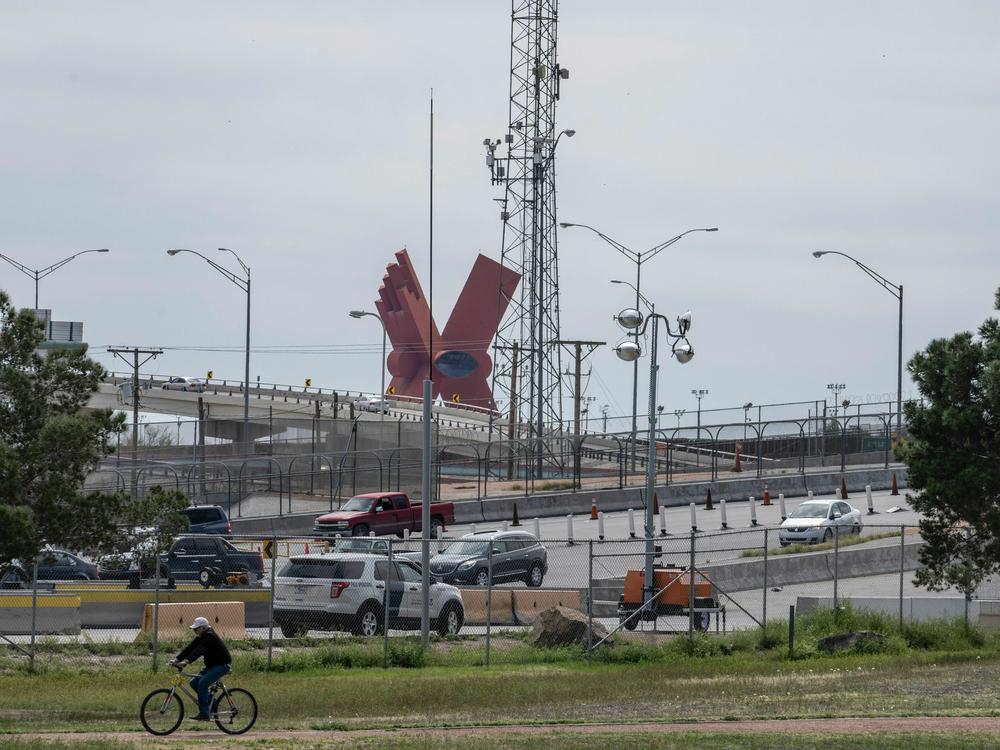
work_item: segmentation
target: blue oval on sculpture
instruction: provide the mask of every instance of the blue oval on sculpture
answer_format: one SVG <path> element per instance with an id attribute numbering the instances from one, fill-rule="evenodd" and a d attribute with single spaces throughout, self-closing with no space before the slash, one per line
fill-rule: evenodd
<path id="1" fill-rule="evenodd" d="M 450 350 L 441 353 L 435 357 L 435 367 L 446 376 L 452 378 L 462 378 L 466 377 L 478 369 L 479 366 L 475 358 L 466 352 L 458 350 Z"/>

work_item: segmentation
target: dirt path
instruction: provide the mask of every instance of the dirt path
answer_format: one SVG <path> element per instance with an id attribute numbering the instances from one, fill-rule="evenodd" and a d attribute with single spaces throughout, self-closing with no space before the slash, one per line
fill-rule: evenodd
<path id="1" fill-rule="evenodd" d="M 251 731 L 243 738 L 228 738 L 215 731 L 180 731 L 170 736 L 171 740 L 199 740 L 214 744 L 264 739 L 341 740 L 387 736 L 436 737 L 491 736 L 514 734 L 545 734 L 554 733 L 577 734 L 610 733 L 614 734 L 694 732 L 744 734 L 755 733 L 815 733 L 872 734 L 938 733 L 953 734 L 973 732 L 1000 735 L 1000 717 L 913 717 L 851 718 L 830 719 L 812 718 L 808 719 L 617 724 L 563 724 L 409 728 L 405 729 L 331 731 L 309 730 L 271 730 Z M 115 740 L 125 742 L 147 743 L 151 738 L 143 732 L 108 732 L 56 733 L 24 733 L 9 736 L 54 740 Z"/>

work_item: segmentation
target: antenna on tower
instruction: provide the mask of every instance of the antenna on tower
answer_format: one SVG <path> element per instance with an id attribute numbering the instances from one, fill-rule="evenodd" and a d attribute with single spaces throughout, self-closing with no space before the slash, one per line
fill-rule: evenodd
<path id="1" fill-rule="evenodd" d="M 498 329 L 494 345 L 493 396 L 508 395 L 509 424 L 517 426 L 516 436 L 534 438 L 535 470 L 540 478 L 545 460 L 561 460 L 546 453 L 543 437 L 562 433 L 562 388 L 560 358 L 560 320 L 555 182 L 555 153 L 561 136 L 573 137 L 575 130 L 556 131 L 556 104 L 561 94 L 561 83 L 570 73 L 557 62 L 557 38 L 558 0 L 512 0 L 509 112 L 507 131 L 502 139 L 486 138 L 483 142 L 491 184 L 503 188 L 503 199 L 498 199 L 502 229 L 500 264 L 520 274 L 521 282 Z M 498 290 L 498 304 L 506 305 L 502 290 Z M 497 152 L 503 144 L 506 148 L 503 155 Z"/>

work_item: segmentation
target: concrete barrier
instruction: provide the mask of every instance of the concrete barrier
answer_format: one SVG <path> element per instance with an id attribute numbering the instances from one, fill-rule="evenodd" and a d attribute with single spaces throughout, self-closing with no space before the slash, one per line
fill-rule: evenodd
<path id="1" fill-rule="evenodd" d="M 511 589 L 493 589 L 489 612 L 487 612 L 487 589 L 461 589 L 461 593 L 465 612 L 465 623 L 469 625 L 486 625 L 488 622 L 493 625 L 515 625 L 517 621 L 514 613 L 513 598 L 513 593 Z"/>
<path id="2" fill-rule="evenodd" d="M 965 616 L 966 600 L 961 596 L 938 597 L 909 596 L 903 598 L 903 617 L 905 622 L 924 622 L 938 620 L 963 620 Z M 849 604 L 854 610 L 879 613 L 894 619 L 899 618 L 900 608 L 899 597 L 852 597 L 839 597 L 838 604 L 843 605 Z M 1000 627 L 1000 600 L 969 600 L 968 607 L 970 624 L 985 627 Z M 801 596 L 797 598 L 796 614 L 806 614 L 815 610 L 833 609 L 833 597 L 809 597 Z"/>
<path id="3" fill-rule="evenodd" d="M 805 474 L 769 475 L 764 477 L 728 478 L 714 482 L 698 481 L 659 485 L 655 488 L 660 506 L 688 505 L 691 501 L 702 504 L 710 487 L 714 496 L 745 497 L 760 492 L 762 483 L 766 482 L 771 493 L 782 493 L 788 498 L 804 496 L 811 490 L 817 494 L 832 494 L 840 485 L 842 475 L 850 491 L 861 492 L 867 484 L 876 490 L 890 488 L 893 472 L 897 475 L 899 487 L 906 487 L 908 470 L 902 466 L 887 468 L 849 469 L 842 474 L 839 469 Z M 519 517 L 545 517 L 584 513 L 590 510 L 592 500 L 596 498 L 600 509 L 605 512 L 644 508 L 644 489 L 637 487 L 620 488 L 515 495 L 455 501 L 456 523 L 498 522 L 512 519 L 514 502 L 518 503 Z M 231 518 L 235 534 L 286 535 L 312 535 L 314 518 L 322 513 L 316 511 L 307 513 Z"/>
<path id="4" fill-rule="evenodd" d="M 81 632 L 80 598 L 76 596 L 62 595 L 38 594 L 35 615 L 35 632 L 39 634 L 54 634 L 77 635 Z M 28 594 L 0 595 L 0 633 L 7 635 L 31 634 L 32 625 L 32 596 Z"/>
<path id="5" fill-rule="evenodd" d="M 834 550 L 820 552 L 770 556 L 768 562 L 768 586 L 780 586 L 834 580 Z M 900 568 L 900 544 L 898 538 L 890 538 L 875 546 L 849 547 L 838 550 L 838 576 L 844 579 L 898 572 Z M 759 589 L 763 584 L 763 558 L 723 564 L 713 564 L 698 566 L 716 585 L 726 592 Z M 904 570 L 915 570 L 918 566 L 918 557 L 923 541 L 907 542 L 904 547 L 903 562 Z"/>
<path id="6" fill-rule="evenodd" d="M 561 606 L 581 611 L 581 596 L 578 590 L 550 590 L 528 589 L 527 590 L 512 590 L 514 616 L 518 623 L 524 625 L 533 624 L 539 613 L 556 606 Z"/>
<path id="7" fill-rule="evenodd" d="M 157 625 L 158 638 L 169 640 L 183 640 L 192 638 L 191 623 L 197 616 L 205 617 L 216 632 L 224 639 L 246 640 L 245 619 L 245 604 L 241 602 L 205 602 L 203 603 L 176 603 L 160 604 Z M 136 641 L 152 634 L 154 629 L 154 604 L 146 604 Z"/>

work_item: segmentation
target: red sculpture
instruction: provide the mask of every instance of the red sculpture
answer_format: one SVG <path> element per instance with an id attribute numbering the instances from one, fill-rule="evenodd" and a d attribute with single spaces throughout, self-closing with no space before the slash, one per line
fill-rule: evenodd
<path id="1" fill-rule="evenodd" d="M 455 402 L 490 409 L 496 409 L 488 381 L 493 366 L 488 349 L 521 276 L 481 254 L 477 258 L 443 332 L 439 334 L 435 323 L 431 321 L 427 302 L 405 248 L 395 254 L 397 261 L 387 266 L 376 305 L 393 348 L 387 359 L 387 367 L 392 377 L 390 388 L 395 396 L 422 397 L 422 381 L 428 377 L 432 332 L 434 358 L 433 395 Z"/>

